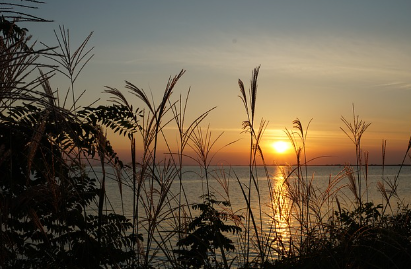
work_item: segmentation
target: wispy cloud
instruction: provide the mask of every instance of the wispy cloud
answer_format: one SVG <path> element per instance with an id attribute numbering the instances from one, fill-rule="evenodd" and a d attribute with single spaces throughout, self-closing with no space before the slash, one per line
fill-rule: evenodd
<path id="1" fill-rule="evenodd" d="M 239 72 L 237 71 L 247 69 L 258 64 L 262 64 L 265 70 L 271 70 L 281 74 L 287 74 L 295 76 L 335 76 L 348 75 L 357 76 L 361 75 L 371 76 L 385 74 L 405 74 L 410 69 L 411 56 L 403 50 L 399 50 L 394 44 L 382 44 L 372 41 L 360 41 L 347 38 L 329 37 L 308 39 L 308 38 L 285 37 L 273 38 L 265 35 L 248 37 L 244 36 L 216 34 L 208 42 L 187 44 L 183 43 L 158 44 L 138 49 L 130 48 L 130 59 L 125 63 L 131 65 L 172 65 L 183 66 L 187 68 L 196 67 L 225 70 L 229 72 Z"/>
<path id="2" fill-rule="evenodd" d="M 411 91 L 411 82 L 398 81 L 394 81 L 392 82 L 380 84 L 375 85 L 375 87 L 379 88 L 383 88 L 385 90 L 390 91 L 394 90 L 407 91 Z"/>

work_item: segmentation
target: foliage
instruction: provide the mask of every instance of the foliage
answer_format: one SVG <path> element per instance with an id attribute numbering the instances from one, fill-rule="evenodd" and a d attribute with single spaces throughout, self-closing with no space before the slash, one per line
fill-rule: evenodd
<path id="1" fill-rule="evenodd" d="M 19 40 L 25 36 L 27 31 L 28 31 L 27 28 L 21 28 L 14 23 L 7 20 L 4 16 L 0 16 L 0 30 L 2 33 L 4 37 L 8 38 L 13 39 L 14 42 L 19 42 Z"/>
<path id="2" fill-rule="evenodd" d="M 202 267 L 207 268 L 217 268 L 222 267 L 222 262 L 218 263 L 216 252 L 217 248 L 221 250 L 221 255 L 225 255 L 224 251 L 234 251 L 235 247 L 232 240 L 223 234 L 224 233 L 238 234 L 242 229 L 236 225 L 229 225 L 224 222 L 230 217 L 227 213 L 218 211 L 213 207 L 220 204 L 227 206 L 231 204 L 227 201 L 220 201 L 216 200 L 213 194 L 203 196 L 204 199 L 203 203 L 193 204 L 193 209 L 201 211 L 200 215 L 196 217 L 188 224 L 187 235 L 177 242 L 177 246 L 189 247 L 189 249 L 179 249 L 174 251 L 179 254 L 179 259 L 185 267 L 192 268 L 198 268 Z"/>
<path id="3" fill-rule="evenodd" d="M 37 106 L 27 104 L 11 109 L 7 118 L 3 117 L 0 127 L 1 138 L 2 158 L 0 168 L 3 173 L 0 181 L 1 191 L 1 221 L 3 228 L 1 235 L 4 241 L 1 262 L 6 267 L 30 268 L 48 265 L 51 268 L 71 268 L 76 264 L 83 264 L 85 268 L 93 268 L 100 265 L 116 265 L 128 259 L 132 253 L 123 248 L 130 245 L 131 239 L 125 236 L 124 232 L 132 226 L 124 216 L 111 214 L 101 216 L 102 224 L 98 224 L 98 217 L 87 212 L 92 212 L 92 203 L 101 191 L 96 184 L 96 180 L 87 175 L 79 162 L 71 157 L 75 151 L 81 151 L 92 157 L 98 150 L 96 144 L 98 131 L 86 123 L 80 122 L 68 112 L 64 113 L 56 109 L 51 113 Z M 116 157 L 110 146 L 106 145 L 107 156 Z M 99 235 L 98 230 L 102 231 Z"/>
<path id="4" fill-rule="evenodd" d="M 110 267 L 151 268 L 157 265 L 154 261 L 158 252 L 166 258 L 167 266 L 178 268 L 229 268 L 233 266 L 268 268 L 411 268 L 411 210 L 402 205 L 396 214 L 392 212 L 390 199 L 397 195 L 398 180 L 401 168 L 394 180 L 381 182 L 378 186 L 386 205 L 375 205 L 368 201 L 367 163 L 368 155 L 362 151 L 361 140 L 370 124 L 360 120 L 353 107 L 353 123 L 341 117 L 346 129 L 341 128 L 355 146 L 356 160 L 355 172 L 350 166 L 344 169 L 344 175 L 330 179 L 325 192 L 313 188 L 314 175 L 308 176 L 306 147 L 308 126 L 305 130 L 298 118 L 293 122 L 295 131 L 285 130 L 294 148 L 297 164 L 283 175 L 284 182 L 278 190 L 274 188 L 265 163 L 261 141 L 268 122 L 263 120 L 257 127 L 255 116 L 259 67 L 254 69 L 248 94 L 242 81 L 238 81 L 247 118 L 243 123 L 244 132 L 249 133 L 250 145 L 248 182 L 243 183 L 237 178 L 244 200 L 245 223 L 241 223 L 243 216 L 233 212 L 230 206 L 228 182 L 220 181 L 228 200 L 218 200 L 210 192 L 209 179 L 211 162 L 214 157 L 211 150 L 221 135 L 212 141 L 209 127 L 204 134 L 200 125 L 213 108 L 200 115 L 184 128 L 188 93 L 184 104 L 181 100 L 173 102 L 170 98 L 178 81 L 184 74 L 184 70 L 168 81 L 161 101 L 156 105 L 143 90 L 128 81 L 125 87 L 147 107 L 144 111 L 130 104 L 125 96 L 117 89 L 108 86 L 106 92 L 111 94 L 115 104 L 81 108 L 77 103 L 81 95 L 75 94 L 74 83 L 85 66 L 93 58 L 92 49 L 86 49 L 91 33 L 72 54 L 68 29 L 60 28 L 61 38 L 55 33 L 59 46 L 37 51 L 27 35 L 28 30 L 17 25 L 19 20 L 44 21 L 24 13 L 12 11 L 0 18 L 0 268 L 105 268 Z M 118 178 L 121 199 L 123 185 L 130 187 L 133 193 L 132 221 L 108 208 L 105 188 L 106 178 L 105 165 L 113 165 L 119 169 L 125 168 L 104 133 L 103 126 L 129 138 L 132 157 L 132 175 L 127 183 Z M 198 162 L 205 175 L 207 186 L 202 202 L 190 206 L 197 214 L 192 214 L 184 188 L 183 171 L 183 158 L 188 157 Z M 71 83 L 61 107 L 58 93 L 52 90 L 48 80 L 54 72 L 65 75 Z M 264 211 L 257 165 L 260 161 L 264 166 L 269 194 L 271 212 Z M 179 136 L 177 153 L 172 150 L 164 132 L 166 125 L 176 122 Z M 344 177 L 349 179 L 347 186 L 354 196 L 350 206 L 340 206 L 338 192 L 346 186 L 338 186 Z M 29 4 L 41 2 L 28 0 L 21 4 L 2 4 L 0 12 L 17 7 L 30 8 Z M 99 161 L 102 171 L 101 178 L 93 177 L 86 168 Z M 289 239 L 282 239 L 279 218 L 286 218 Z M 142 146 L 141 160 L 137 168 L 136 137 L 141 138 Z M 50 59 L 58 66 L 47 66 L 39 62 L 40 55 Z M 162 159 L 158 148 L 161 143 L 166 144 L 168 156 Z M 179 192 L 174 194 L 170 190 L 175 178 L 179 180 Z M 184 153 L 187 145 L 197 154 L 197 159 Z M 263 223 L 263 215 L 267 215 L 273 223 Z M 65 106 L 70 92 L 73 104 Z M 410 154 L 411 139 L 403 160 Z M 48 67 L 52 71 L 44 73 L 40 68 Z M 40 73 L 36 78 L 31 79 L 37 69 Z M 389 207 L 392 214 L 385 213 Z"/>
<path id="5" fill-rule="evenodd" d="M 121 167 L 121 163 L 108 140 L 104 139 L 101 129 L 94 122 L 85 120 L 72 111 L 60 107 L 48 81 L 49 76 L 41 71 L 39 77 L 30 81 L 29 77 L 37 67 L 46 67 L 36 62 L 43 52 L 34 50 L 28 45 L 29 39 L 24 37 L 25 31 L 14 24 L 10 24 L 2 18 L 1 24 L 3 36 L 0 40 L 1 50 L 0 121 L 0 191 L 0 268 L 94 268 L 126 266 L 133 254 L 129 247 L 135 239 L 125 234 L 132 224 L 125 216 L 102 210 L 96 213 L 96 200 L 105 196 L 104 184 L 97 182 L 96 178 L 92 178 L 85 168 L 96 156 L 104 163 L 112 163 Z M 37 90 L 41 86 L 44 92 Z"/>
<path id="6" fill-rule="evenodd" d="M 381 205 L 374 206 L 372 203 L 366 203 L 361 207 L 357 207 L 353 211 L 343 210 L 340 212 L 334 212 L 336 217 L 335 222 L 330 222 L 327 226 L 328 238 L 313 238 L 316 240 L 313 249 L 305 255 L 280 259 L 271 264 L 267 265 L 266 268 L 408 268 L 411 264 L 411 243 L 409 239 L 411 234 L 411 210 L 404 208 L 397 214 L 390 216 L 382 216 L 380 213 L 381 209 Z"/>
<path id="7" fill-rule="evenodd" d="M 78 113 L 80 117 L 84 117 L 85 120 L 94 126 L 99 123 L 111 129 L 116 133 L 118 132 L 121 135 L 126 135 L 130 138 L 135 133 L 139 130 L 141 130 L 141 126 L 139 124 L 139 118 L 137 117 L 142 117 L 141 111 L 139 109 L 133 110 L 133 106 L 129 107 L 124 105 L 117 104 L 109 106 L 99 106 L 96 108 L 91 107 L 87 107 L 83 110 Z"/>

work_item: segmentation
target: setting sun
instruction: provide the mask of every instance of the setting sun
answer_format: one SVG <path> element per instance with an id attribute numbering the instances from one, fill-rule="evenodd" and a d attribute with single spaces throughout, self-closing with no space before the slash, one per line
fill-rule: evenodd
<path id="1" fill-rule="evenodd" d="M 272 142 L 272 146 L 276 153 L 284 153 L 289 148 L 289 144 L 286 142 L 282 141 L 278 141 L 273 143 Z"/>

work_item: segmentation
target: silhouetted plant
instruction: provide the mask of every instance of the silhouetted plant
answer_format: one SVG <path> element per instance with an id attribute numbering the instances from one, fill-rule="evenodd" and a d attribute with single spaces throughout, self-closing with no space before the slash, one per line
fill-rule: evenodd
<path id="1" fill-rule="evenodd" d="M 240 182 L 239 182 L 246 205 L 247 212 L 245 220 L 246 224 L 243 241 L 245 252 L 243 253 L 246 266 L 250 266 L 250 253 L 251 239 L 254 235 L 258 249 L 260 261 L 257 261 L 257 263 L 263 264 L 265 260 L 268 249 L 262 242 L 263 233 L 262 212 L 262 208 L 259 183 L 257 171 L 258 157 L 260 157 L 264 164 L 263 152 L 260 145 L 264 132 L 267 126 L 267 121 L 262 119 L 258 128 L 255 123 L 256 102 L 258 85 L 258 77 L 260 66 L 254 68 L 250 82 L 250 87 L 247 95 L 244 87 L 244 83 L 239 79 L 238 82 L 241 95 L 239 96 L 243 103 L 247 117 L 247 120 L 243 121 L 242 126 L 245 133 L 249 133 L 250 137 L 249 165 L 249 181 L 247 186 L 242 186 Z M 258 204 L 256 208 L 258 212 L 254 212 L 250 201 L 254 190 L 257 198 Z M 266 174 L 268 181 L 269 181 L 268 173 Z M 255 233 L 252 235 L 252 231 Z M 259 222 L 257 219 L 258 215 Z"/>
<path id="2" fill-rule="evenodd" d="M 212 141 L 209 127 L 204 133 L 199 125 L 213 108 L 201 114 L 184 128 L 188 94 L 184 104 L 181 97 L 175 103 L 170 99 L 176 84 L 183 74 L 184 70 L 169 80 L 158 106 L 151 102 L 145 91 L 126 81 L 126 88 L 144 103 L 146 110 L 133 107 L 122 93 L 115 88 L 107 87 L 106 92 L 112 95 L 113 105 L 81 108 L 78 102 L 82 94 L 75 94 L 74 85 L 80 73 L 93 56 L 92 49 L 87 48 L 91 33 L 72 54 L 69 41 L 69 31 L 62 27 L 56 35 L 58 46 L 35 51 L 26 30 L 17 25 L 18 20 L 43 21 L 28 14 L 12 11 L 14 7 L 27 8 L 29 4 L 41 2 L 28 0 L 21 4 L 1 4 L 0 33 L 0 268 L 120 268 L 152 268 L 157 265 L 154 260 L 160 251 L 165 256 L 167 265 L 176 268 L 228 268 L 232 266 L 268 268 L 352 268 L 387 267 L 406 268 L 411 267 L 411 212 L 402 203 L 394 214 L 390 201 L 397 193 L 399 175 L 411 148 L 410 140 L 397 175 L 391 180 L 385 178 L 377 185 L 386 205 L 375 205 L 362 197 L 368 191 L 368 152 L 363 156 L 361 139 L 370 124 L 360 120 L 353 107 L 353 123 L 341 117 L 346 129 L 341 128 L 355 145 L 356 167 L 346 166 L 343 171 L 354 197 L 350 202 L 354 205 L 354 210 L 339 203 L 338 196 L 342 175 L 331 176 L 324 192 L 313 187 L 314 175 L 308 176 L 306 148 L 307 130 L 297 118 L 293 123 L 296 132 L 285 130 L 295 149 L 296 167 L 283 170 L 283 181 L 277 190 L 273 188 L 264 158 L 261 141 L 268 122 L 262 120 L 259 127 L 255 124 L 258 67 L 253 70 L 250 89 L 247 95 L 242 80 L 238 81 L 247 118 L 243 123 L 243 128 L 250 136 L 249 177 L 245 185 L 237 178 L 245 203 L 245 226 L 241 221 L 243 217 L 230 208 L 228 180 L 215 178 L 223 187 L 227 199 L 217 200 L 210 191 L 209 178 L 213 156 L 211 150 L 221 135 Z M 105 135 L 103 126 L 130 139 L 132 177 L 126 179 L 118 178 L 121 203 L 123 184 L 133 189 L 132 222 L 123 215 L 110 211 L 106 194 L 107 165 L 112 165 L 119 169 L 125 168 Z M 183 160 L 186 156 L 195 160 L 204 173 L 207 186 L 201 202 L 191 206 L 197 214 L 185 214 L 190 203 L 185 195 L 183 175 Z M 72 84 L 61 101 L 48 81 L 54 72 L 64 74 Z M 264 212 L 257 167 L 259 161 L 263 164 L 268 186 L 271 212 Z M 176 122 L 178 133 L 177 150 L 173 152 L 163 129 L 172 122 Z M 282 241 L 278 218 L 286 218 L 289 242 Z M 100 161 L 102 172 L 100 179 L 88 171 L 93 161 Z M 142 144 L 141 160 L 137 168 L 136 139 L 140 136 Z M 168 152 L 165 158 L 160 157 L 158 146 L 162 138 Z M 42 54 L 58 65 L 50 66 L 37 62 Z M 37 78 L 30 79 L 37 67 L 49 67 L 50 72 L 41 71 Z M 172 193 L 170 189 L 176 177 L 180 180 L 178 193 Z M 186 155 L 185 149 L 187 145 L 195 151 L 196 157 Z M 262 221 L 265 213 L 272 222 L 268 224 Z M 67 107 L 67 98 L 71 92 L 72 103 Z M 386 214 L 387 205 L 391 210 L 391 215 Z M 383 141 L 383 157 L 387 144 Z M 252 204 L 252 199 L 257 199 L 257 205 Z"/>
<path id="3" fill-rule="evenodd" d="M 356 176 L 357 174 L 356 183 L 358 193 L 355 195 L 360 208 L 364 202 L 363 197 L 362 166 L 368 166 L 368 163 L 364 163 L 363 158 L 362 144 L 361 143 L 362 137 L 365 132 L 371 124 L 359 119 L 359 115 L 356 115 L 354 105 L 353 106 L 352 110 L 353 116 L 353 120 L 354 121 L 350 122 L 343 117 L 341 119 L 345 125 L 348 131 L 341 127 L 340 128 L 347 136 L 352 142 L 355 146 L 356 166 Z M 369 178 L 365 177 L 366 185 Z M 368 192 L 368 188 L 364 190 Z"/>
<path id="4" fill-rule="evenodd" d="M 225 223 L 229 218 L 227 213 L 216 210 L 213 206 L 221 204 L 225 206 L 230 206 L 229 201 L 220 201 L 216 200 L 213 194 L 202 195 L 203 203 L 193 204 L 193 209 L 201 211 L 199 216 L 195 217 L 188 225 L 188 234 L 177 242 L 177 246 L 182 246 L 190 248 L 179 249 L 174 251 L 179 255 L 178 260 L 185 266 L 189 268 L 229 268 L 229 266 L 225 252 L 236 250 L 232 240 L 223 234 L 226 233 L 230 233 L 235 234 L 240 233 L 242 229 L 236 225 L 229 225 Z M 219 249 L 222 256 L 222 262 L 218 262 L 216 250 Z"/>
<path id="5" fill-rule="evenodd" d="M 336 217 L 340 223 L 340 227 L 348 232 L 348 235 L 352 235 L 353 233 L 357 232 L 365 227 L 375 226 L 379 224 L 382 218 L 381 213 L 382 205 L 373 206 L 375 205 L 373 203 L 369 202 L 355 208 L 354 210 L 350 211 L 346 209 L 342 209 L 341 211 L 335 211 Z"/>
<path id="6" fill-rule="evenodd" d="M 98 155 L 103 163 L 111 163 L 121 166 L 121 162 L 107 140 L 103 138 L 101 129 L 90 121 L 84 121 L 71 111 L 60 107 L 48 80 L 50 74 L 40 71 L 38 79 L 26 81 L 36 66 L 45 66 L 36 64 L 39 53 L 33 50 L 28 50 L 23 46 L 28 39 L 21 39 L 14 43 L 5 38 L 1 38 L 1 87 L 0 142 L 1 154 L 0 169 L 2 173 L 0 180 L 0 267 L 7 268 L 71 268 L 79 266 L 86 268 L 126 265 L 133 253 L 130 249 L 133 238 L 124 233 L 132 227 L 130 221 L 123 216 L 114 213 L 106 214 L 102 207 L 105 196 L 105 172 L 99 189 L 97 182 L 85 170 L 83 161 L 87 162 Z M 99 210 L 96 215 L 94 201 L 99 198 Z M 41 85 L 43 93 L 38 90 Z"/>
<path id="7" fill-rule="evenodd" d="M 7 251 L 3 252 L 4 267 L 15 266 L 21 268 L 41 267 L 47 264 L 52 268 L 67 268 L 75 264 L 82 264 L 86 268 L 94 268 L 101 265 L 116 265 L 130 258 L 132 253 L 127 250 L 132 238 L 126 237 L 124 232 L 132 226 L 124 216 L 114 214 L 106 215 L 101 213 L 97 216 L 89 213 L 91 204 L 101 191 L 96 185 L 96 180 L 88 177 L 75 159 L 71 159 L 69 153 L 74 147 L 81 148 L 92 156 L 97 152 L 92 141 L 97 141 L 97 131 L 91 132 L 92 128 L 83 128 L 84 124 L 67 115 L 49 113 L 38 107 L 27 105 L 11 110 L 9 120 L 4 120 L 0 126 L 2 135 L 1 144 L 4 150 L 11 153 L 0 163 L 0 169 L 4 172 L 0 181 L 2 190 L 1 205 L 3 231 L 1 236 L 5 239 Z M 113 155 L 111 148 L 106 146 L 107 156 Z"/>

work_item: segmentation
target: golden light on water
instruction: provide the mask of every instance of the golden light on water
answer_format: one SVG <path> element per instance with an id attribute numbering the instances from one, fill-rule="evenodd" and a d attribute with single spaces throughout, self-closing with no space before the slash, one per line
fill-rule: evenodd
<path id="1" fill-rule="evenodd" d="M 285 180 L 282 171 L 283 167 L 277 167 L 272 179 L 273 184 L 272 195 L 272 204 L 273 224 L 275 225 L 276 237 L 278 243 L 278 247 L 280 251 L 287 251 L 289 247 L 290 239 L 290 201 L 287 195 L 286 185 L 284 184 Z"/>

